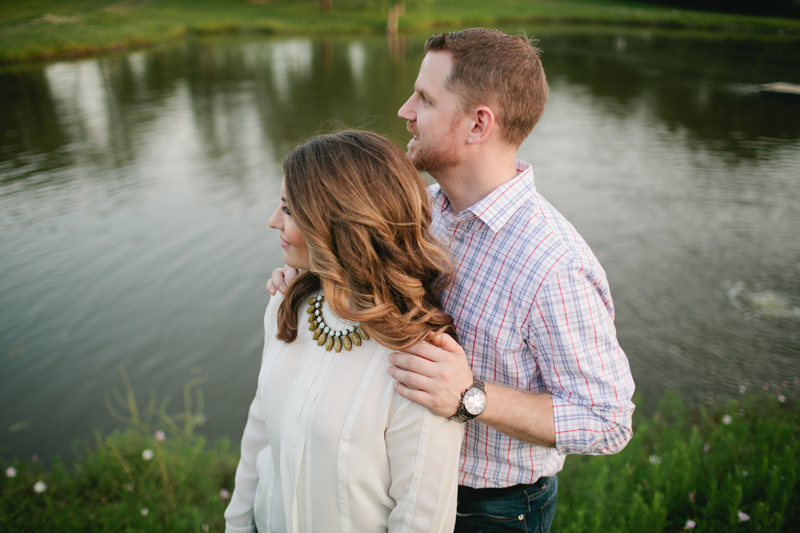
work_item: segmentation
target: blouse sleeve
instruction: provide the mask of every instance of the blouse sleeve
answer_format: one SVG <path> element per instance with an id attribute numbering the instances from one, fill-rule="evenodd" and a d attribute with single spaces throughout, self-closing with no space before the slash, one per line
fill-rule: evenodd
<path id="1" fill-rule="evenodd" d="M 389 533 L 424 532 L 452 532 L 455 524 L 459 454 L 463 437 L 463 425 L 434 415 L 427 409 L 404 399 L 390 423 L 385 436 L 392 481 L 388 494 L 397 502 L 389 517 L 388 528 Z"/>
<path id="2" fill-rule="evenodd" d="M 254 499 L 259 479 L 256 467 L 256 460 L 260 451 L 270 445 L 261 401 L 260 386 L 249 409 L 248 418 L 241 442 L 241 457 L 235 475 L 235 489 L 232 496 L 231 501 L 224 514 L 226 522 L 226 533 L 255 533 L 256 529 L 253 515 Z M 264 320 L 265 338 L 262 359 L 261 372 L 263 372 L 267 358 L 270 342 L 276 333 L 277 325 L 277 310 L 283 297 L 279 294 L 272 297 L 267 308 Z M 259 384 L 261 378 L 259 373 Z"/>

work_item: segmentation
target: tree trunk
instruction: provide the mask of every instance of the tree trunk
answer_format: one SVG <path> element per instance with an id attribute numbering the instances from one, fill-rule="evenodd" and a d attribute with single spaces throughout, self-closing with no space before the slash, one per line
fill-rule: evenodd
<path id="1" fill-rule="evenodd" d="M 403 4 L 401 3 L 395 5 L 389 9 L 388 15 L 387 30 L 387 35 L 397 35 L 399 26 L 399 19 L 400 15 L 404 12 Z"/>

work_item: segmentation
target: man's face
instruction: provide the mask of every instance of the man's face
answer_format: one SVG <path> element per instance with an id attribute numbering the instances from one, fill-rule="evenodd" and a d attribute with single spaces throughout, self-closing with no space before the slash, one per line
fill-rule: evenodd
<path id="1" fill-rule="evenodd" d="M 452 57 L 449 52 L 428 52 L 422 62 L 419 74 L 414 87 L 415 91 L 398 112 L 398 116 L 407 121 L 407 128 L 414 137 L 409 141 L 407 151 L 409 157 L 418 169 L 432 174 L 459 165 L 462 160 L 461 150 L 466 120 L 459 106 L 459 96 L 444 86 L 451 69 Z"/>

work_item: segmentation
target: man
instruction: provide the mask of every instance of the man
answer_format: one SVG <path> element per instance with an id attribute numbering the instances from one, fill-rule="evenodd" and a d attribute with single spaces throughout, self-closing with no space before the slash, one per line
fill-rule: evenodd
<path id="1" fill-rule="evenodd" d="M 537 50 L 526 39 L 483 28 L 430 36 L 413 94 L 398 112 L 413 136 L 407 152 L 418 168 L 431 174 L 439 184 L 431 187 L 434 230 L 449 249 L 455 270 L 455 282 L 441 297 L 443 308 L 454 317 L 462 346 L 448 338 L 420 344 L 390 356 L 397 393 L 442 415 L 466 424 L 460 469 L 457 532 L 486 531 L 548 531 L 555 512 L 558 473 L 568 453 L 603 454 L 619 452 L 631 437 L 633 382 L 626 356 L 617 343 L 612 302 L 604 270 L 573 226 L 536 192 L 531 165 L 515 160 L 516 151 L 542 114 L 547 96 L 547 82 Z M 276 270 L 269 287 L 272 293 L 283 281 L 282 270 Z"/>

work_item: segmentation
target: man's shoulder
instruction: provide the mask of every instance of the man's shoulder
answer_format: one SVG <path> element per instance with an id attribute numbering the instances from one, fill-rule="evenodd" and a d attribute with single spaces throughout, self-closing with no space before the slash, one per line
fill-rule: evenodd
<path id="1" fill-rule="evenodd" d="M 569 220 L 536 191 L 529 198 L 512 217 L 502 230 L 508 233 L 505 239 L 513 250 L 519 274 L 538 287 L 553 276 L 570 269 L 576 264 L 583 265 L 586 270 L 602 273 L 602 268 L 588 244 Z"/>

